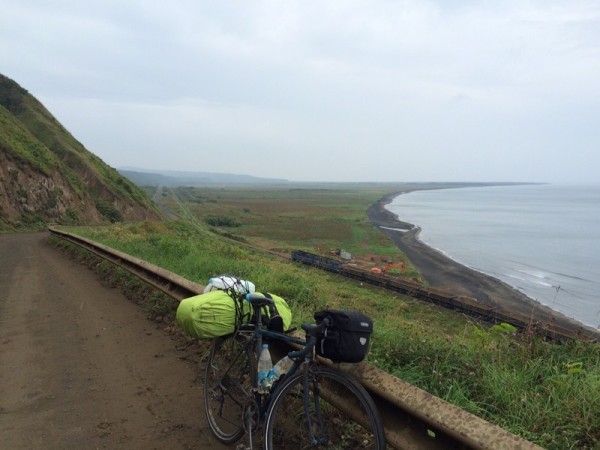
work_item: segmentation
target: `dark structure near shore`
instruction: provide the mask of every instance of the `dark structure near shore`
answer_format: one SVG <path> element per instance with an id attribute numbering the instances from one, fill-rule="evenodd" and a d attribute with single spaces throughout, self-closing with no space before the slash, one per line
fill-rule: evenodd
<path id="1" fill-rule="evenodd" d="M 347 265 L 340 261 L 335 259 L 298 250 L 292 252 L 292 260 L 373 285 L 456 311 L 492 324 L 503 323 L 508 323 L 522 330 L 527 329 L 533 329 L 537 334 L 553 340 L 576 339 L 590 341 L 599 341 L 599 335 L 580 327 L 569 327 L 565 328 L 552 319 L 547 322 L 536 321 L 516 314 L 510 314 L 497 307 L 482 303 L 476 299 L 468 296 L 454 295 L 449 292 L 432 288 L 426 288 L 414 282 L 393 277 L 383 274 L 376 274 Z"/>

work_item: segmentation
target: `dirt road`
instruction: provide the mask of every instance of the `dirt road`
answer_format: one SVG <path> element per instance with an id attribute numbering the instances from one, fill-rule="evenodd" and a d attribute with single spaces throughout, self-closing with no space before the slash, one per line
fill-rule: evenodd
<path id="1" fill-rule="evenodd" d="M 47 233 L 0 234 L 0 449 L 225 449 L 214 438 L 204 419 L 201 382 L 197 378 L 198 368 L 183 359 L 174 342 L 158 325 L 148 320 L 138 306 L 128 301 L 118 290 L 104 287 L 92 272 L 70 260 L 47 242 Z"/>

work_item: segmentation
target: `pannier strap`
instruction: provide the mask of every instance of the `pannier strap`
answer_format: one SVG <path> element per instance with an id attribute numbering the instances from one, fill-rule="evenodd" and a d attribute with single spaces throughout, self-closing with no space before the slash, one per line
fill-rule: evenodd
<path id="1" fill-rule="evenodd" d="M 283 333 L 284 327 L 283 319 L 280 315 L 278 311 L 274 301 L 267 305 L 267 307 L 269 310 L 267 328 L 272 331 Z M 261 293 L 267 298 L 273 300 L 271 295 L 268 293 Z"/>

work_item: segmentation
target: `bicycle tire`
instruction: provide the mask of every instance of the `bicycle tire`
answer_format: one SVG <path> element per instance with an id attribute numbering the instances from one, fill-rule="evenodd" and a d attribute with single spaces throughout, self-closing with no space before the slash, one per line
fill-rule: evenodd
<path id="1" fill-rule="evenodd" d="M 253 352 L 247 338 L 232 335 L 216 339 L 210 351 L 205 371 L 204 396 L 205 412 L 209 426 L 219 441 L 226 444 L 232 444 L 239 440 L 244 434 L 244 409 L 253 398 L 252 389 L 255 383 L 256 373 L 256 364 Z"/>
<path id="2" fill-rule="evenodd" d="M 266 414 L 264 449 L 269 450 L 275 449 L 288 450 L 295 450 L 307 448 L 364 449 L 385 450 L 385 437 L 380 417 L 371 397 L 359 383 L 347 375 L 337 370 L 321 366 L 316 366 L 309 369 L 310 397 L 310 414 L 318 443 L 311 442 L 304 405 L 303 373 L 298 373 L 288 379 L 272 394 L 271 403 Z M 319 421 L 316 417 L 316 403 L 321 411 L 323 430 L 320 429 Z M 318 389 L 314 390 L 317 382 Z"/>

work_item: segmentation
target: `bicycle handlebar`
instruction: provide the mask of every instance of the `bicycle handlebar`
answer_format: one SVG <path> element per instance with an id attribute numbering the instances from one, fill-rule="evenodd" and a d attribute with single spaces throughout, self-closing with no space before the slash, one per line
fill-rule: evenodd
<path id="1" fill-rule="evenodd" d="M 311 336 L 318 337 L 323 331 L 330 323 L 329 318 L 325 317 L 321 323 L 317 325 L 313 324 L 305 323 L 301 325 L 302 329 L 306 331 L 307 335 Z"/>
<path id="2" fill-rule="evenodd" d="M 325 328 L 330 324 L 329 320 L 326 316 L 321 323 L 317 325 L 313 324 L 305 323 L 301 325 L 302 329 L 305 330 L 307 338 L 306 345 L 302 349 L 288 353 L 288 356 L 292 359 L 303 358 L 313 349 L 317 342 L 319 337 L 323 332 Z M 259 314 L 258 308 L 265 305 L 274 305 L 274 300 L 262 295 L 248 293 L 245 298 L 255 308 L 256 314 Z"/>
<path id="3" fill-rule="evenodd" d="M 288 353 L 288 357 L 292 359 L 302 358 L 306 356 L 313 349 L 317 342 L 319 337 L 323 331 L 329 324 L 328 318 L 324 318 L 322 322 L 317 325 L 305 323 L 300 326 L 306 331 L 307 337 L 307 342 L 304 348 L 300 350 Z"/>

